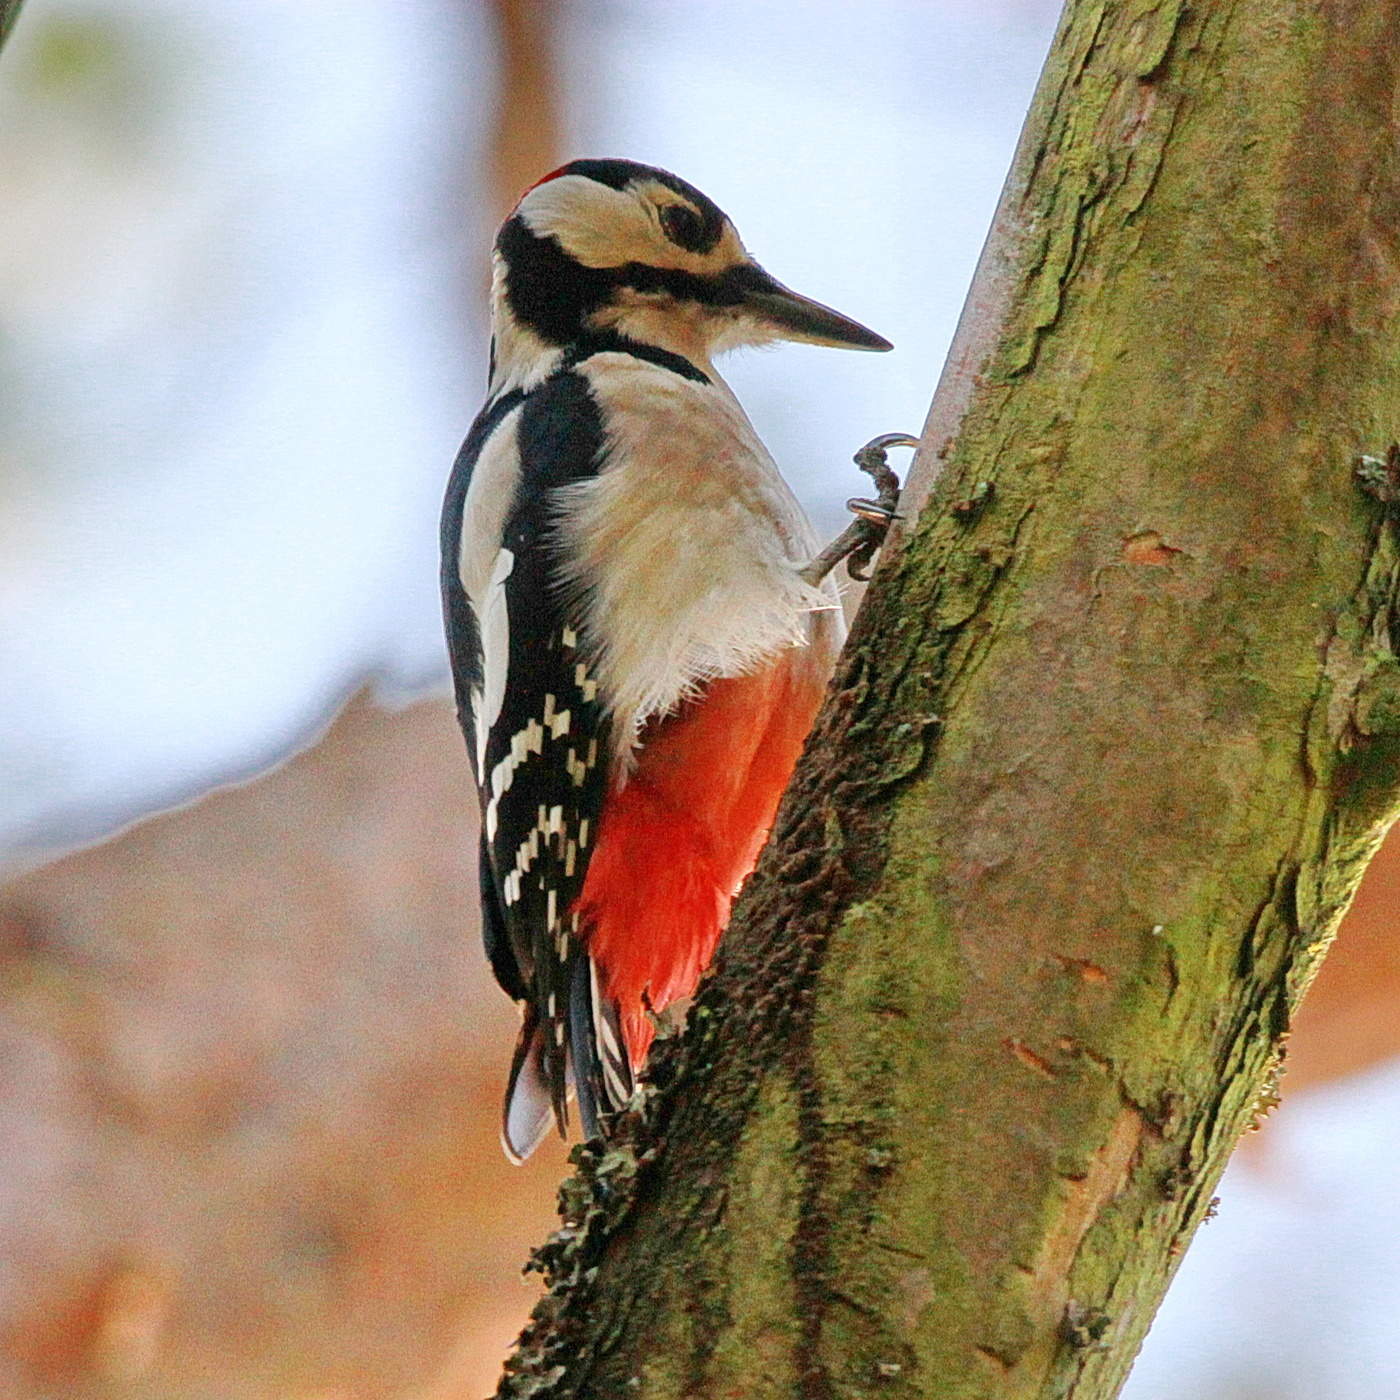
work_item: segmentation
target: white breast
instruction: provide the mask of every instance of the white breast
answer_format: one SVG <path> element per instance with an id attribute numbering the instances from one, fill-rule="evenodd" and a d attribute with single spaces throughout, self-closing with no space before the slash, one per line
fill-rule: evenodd
<path id="1" fill-rule="evenodd" d="M 727 385 L 699 383 L 625 354 L 599 354 L 582 365 L 602 412 L 610 454 L 599 476 L 559 491 L 560 526 L 570 563 L 568 581 L 579 589 L 593 669 L 623 738 L 652 716 L 669 713 L 711 679 L 750 674 L 784 649 L 818 642 L 816 663 L 826 667 L 840 644 L 842 628 L 834 583 L 813 589 L 797 575 L 818 548 L 811 525 Z M 631 744 L 617 745 L 625 758 Z"/>

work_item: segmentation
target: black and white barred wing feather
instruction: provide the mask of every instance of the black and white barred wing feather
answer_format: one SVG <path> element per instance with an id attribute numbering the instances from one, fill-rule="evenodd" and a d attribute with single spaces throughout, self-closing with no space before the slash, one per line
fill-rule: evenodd
<path id="1" fill-rule="evenodd" d="M 577 1085 L 585 1131 L 596 1132 L 598 1107 L 624 1099 L 632 1086 L 613 1011 L 597 997 L 596 980 L 572 908 L 583 886 L 610 773 L 609 723 L 558 577 L 554 496 L 558 488 L 596 474 L 604 451 L 596 413 L 583 380 L 567 372 L 488 408 L 467 439 L 454 472 L 444 518 L 444 561 L 444 597 L 459 713 L 472 755 L 482 806 L 481 882 L 485 947 L 500 985 L 523 1005 L 524 1018 L 508 1082 L 502 1132 L 508 1152 L 519 1159 L 529 1155 L 554 1120 L 564 1126 L 569 1078 Z"/>

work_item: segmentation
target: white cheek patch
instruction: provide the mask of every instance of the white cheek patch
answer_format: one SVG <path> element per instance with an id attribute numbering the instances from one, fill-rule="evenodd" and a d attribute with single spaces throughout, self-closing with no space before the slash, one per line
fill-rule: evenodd
<path id="1" fill-rule="evenodd" d="M 654 262 L 657 251 L 656 239 L 661 236 L 642 203 L 632 193 L 616 190 L 581 175 L 558 176 L 528 193 L 517 210 L 531 232 L 541 237 L 553 237 L 575 260 L 591 268 L 613 267 L 632 261 Z"/>
<path id="2" fill-rule="evenodd" d="M 540 237 L 553 237 L 572 258 L 589 268 L 610 268 L 632 263 L 691 272 L 700 275 L 714 275 L 745 259 L 744 249 L 728 224 L 715 247 L 705 254 L 685 250 L 670 240 L 660 226 L 656 206 L 676 201 L 676 194 L 656 182 L 646 182 L 618 191 L 582 175 L 565 175 L 549 181 L 526 194 L 517 211 L 531 232 Z"/>

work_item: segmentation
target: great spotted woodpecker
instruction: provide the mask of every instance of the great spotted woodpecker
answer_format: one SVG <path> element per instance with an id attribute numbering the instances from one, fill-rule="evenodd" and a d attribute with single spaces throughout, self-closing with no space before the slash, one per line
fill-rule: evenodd
<path id="1" fill-rule="evenodd" d="M 525 193 L 496 238 L 492 298 L 493 335 L 488 396 L 451 473 L 442 524 L 444 605 L 459 717 L 467 737 L 482 806 L 480 874 L 484 943 L 497 980 L 524 1010 L 504 1103 L 502 1143 L 515 1161 L 534 1151 L 553 1119 L 564 1133 L 571 1087 L 587 1134 L 628 1099 L 653 1037 L 652 1014 L 691 994 L 711 958 L 736 890 L 758 855 L 844 638 L 838 599 L 806 517 L 711 359 L 718 351 L 779 339 L 881 351 L 890 344 L 855 322 L 782 286 L 750 258 L 728 217 L 695 187 L 663 170 L 621 160 L 577 160 L 546 176 Z"/>

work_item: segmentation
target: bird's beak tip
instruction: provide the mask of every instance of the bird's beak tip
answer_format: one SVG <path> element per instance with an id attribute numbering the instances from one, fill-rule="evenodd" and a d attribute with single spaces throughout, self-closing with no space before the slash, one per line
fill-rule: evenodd
<path id="1" fill-rule="evenodd" d="M 743 300 L 748 309 L 780 334 L 785 339 L 831 347 L 883 352 L 893 349 L 892 342 L 827 306 L 794 292 L 776 281 L 760 269 L 750 270 L 750 283 L 745 289 Z"/>
<path id="2" fill-rule="evenodd" d="M 835 322 L 824 324 L 809 334 L 800 333 L 795 337 L 816 344 L 835 348 L 884 353 L 894 349 L 892 342 L 849 318 L 837 316 Z"/>

